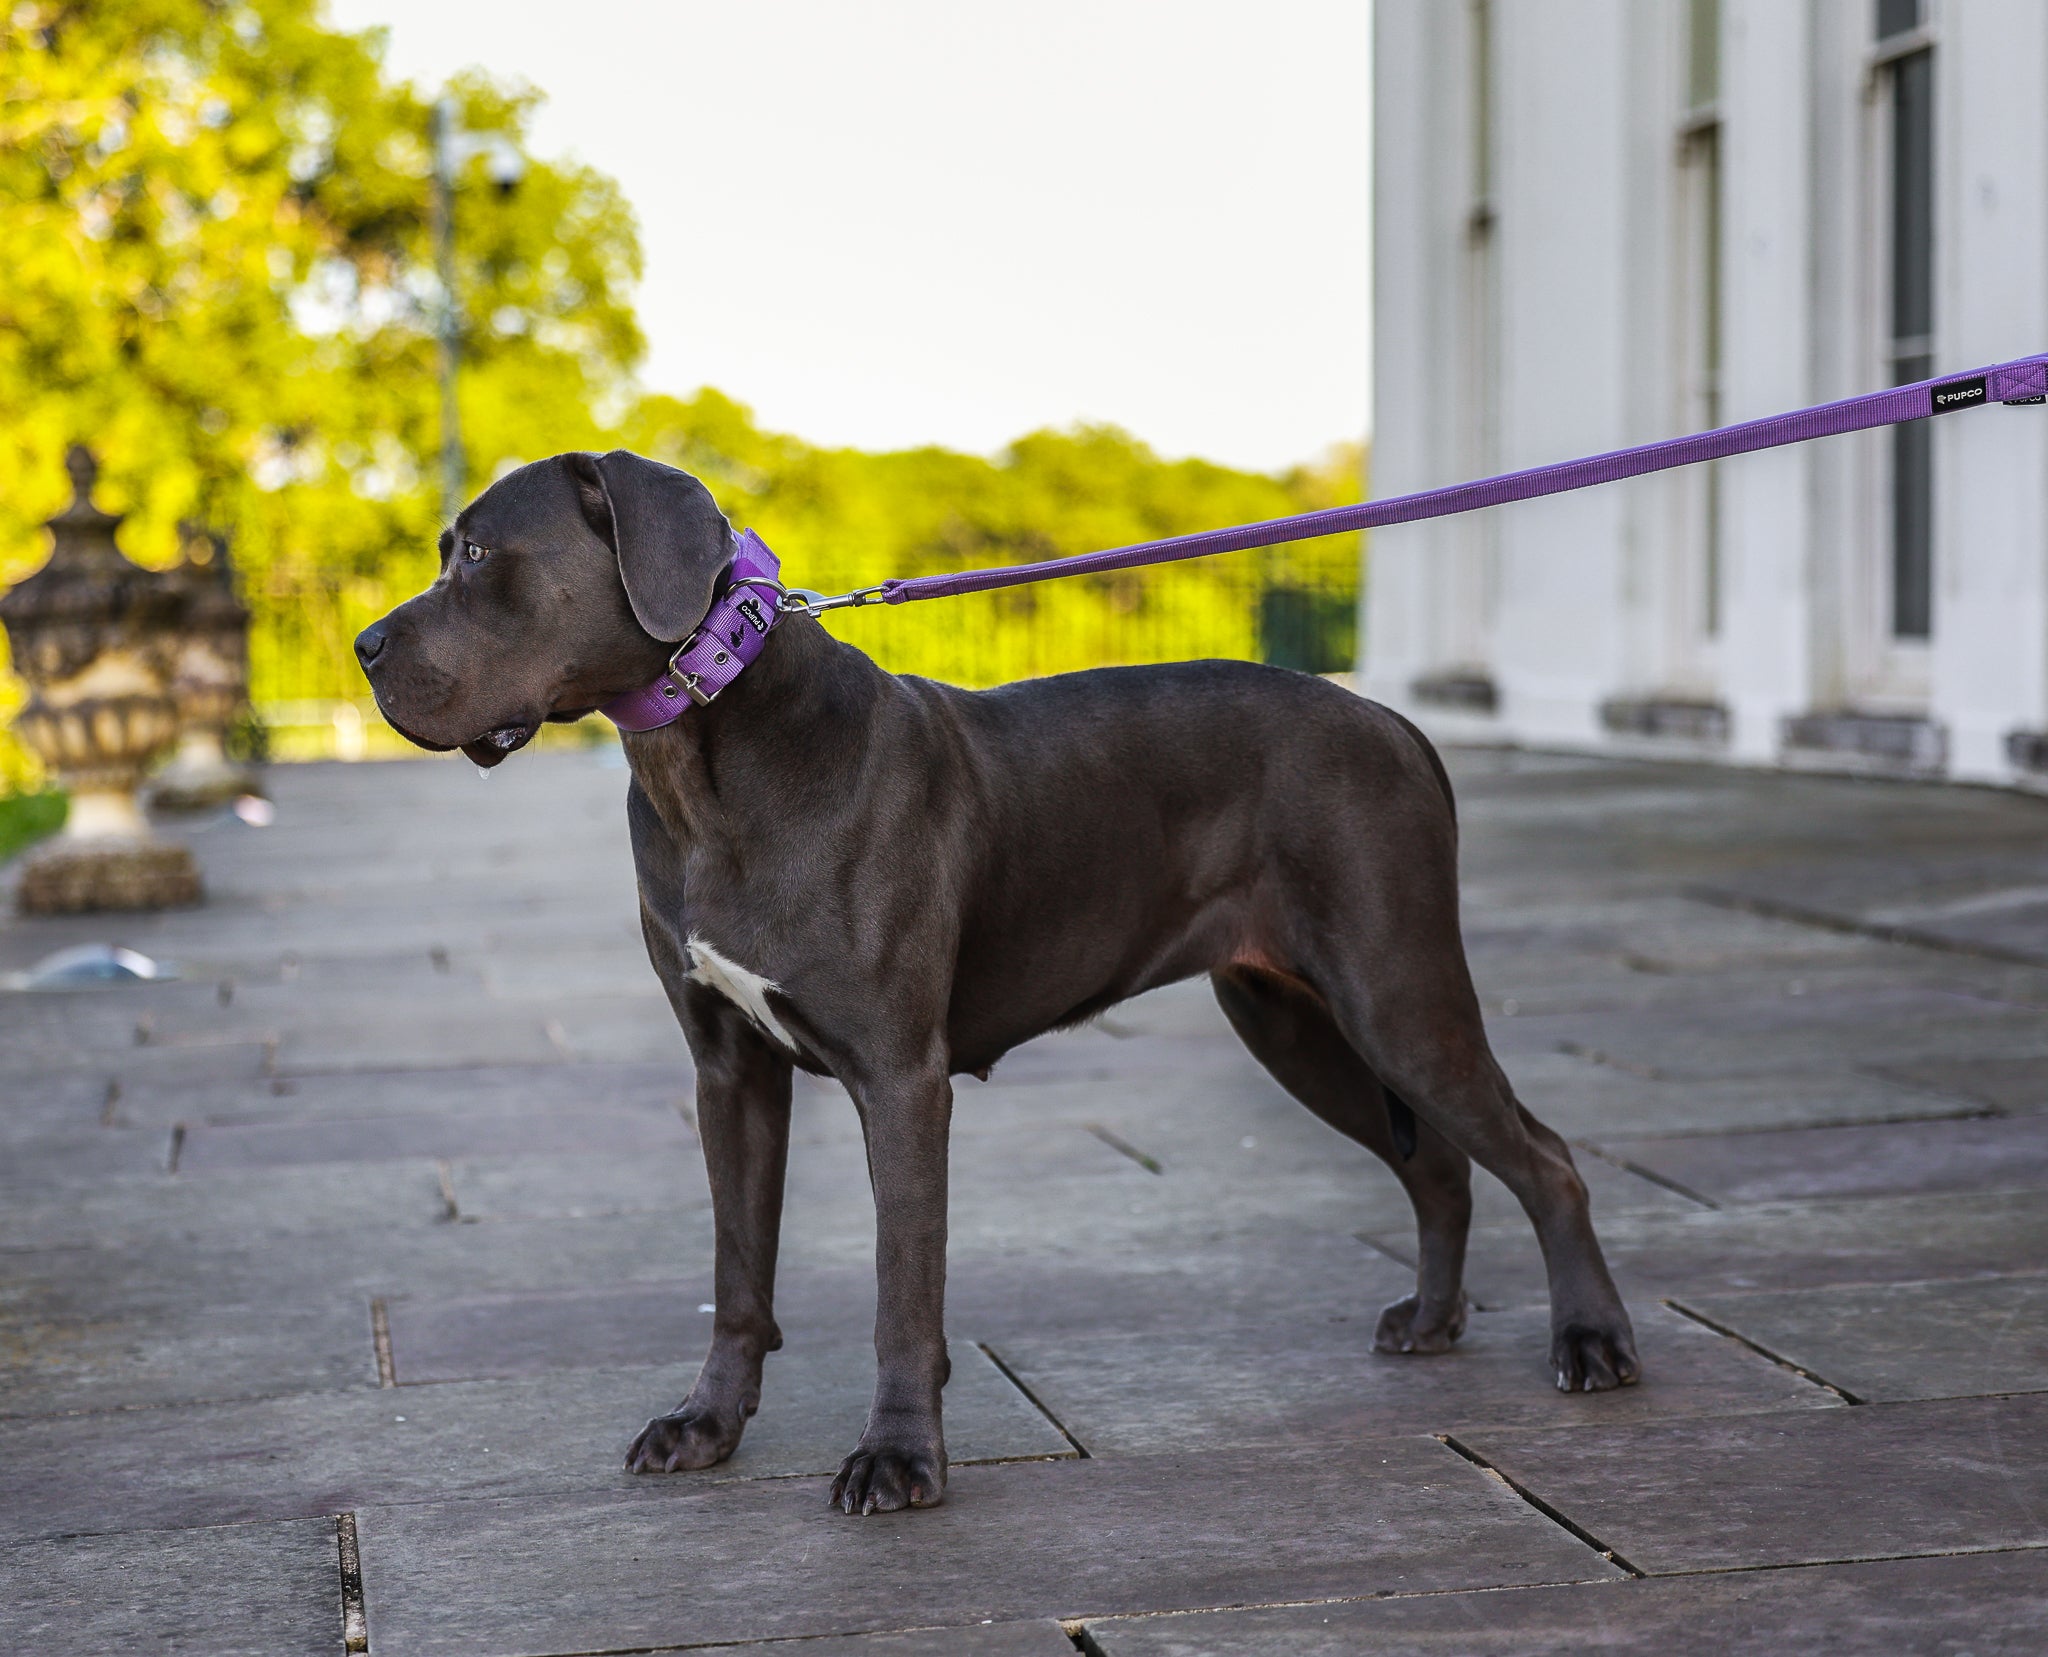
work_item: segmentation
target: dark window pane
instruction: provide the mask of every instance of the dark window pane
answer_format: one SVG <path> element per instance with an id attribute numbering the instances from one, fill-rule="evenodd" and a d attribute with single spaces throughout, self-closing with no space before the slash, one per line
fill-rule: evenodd
<path id="1" fill-rule="evenodd" d="M 1474 0 L 1471 11 L 1472 181 L 1473 198 L 1476 205 L 1488 205 L 1492 189 L 1493 63 L 1493 16 L 1491 0 Z"/>
<path id="2" fill-rule="evenodd" d="M 1921 24 L 1921 0 L 1876 0 L 1876 32 L 1880 40 L 1915 29 Z"/>
<path id="3" fill-rule="evenodd" d="M 1932 334 L 1934 321 L 1933 282 L 1934 262 L 1933 53 L 1921 52 L 1898 62 L 1893 69 L 1892 172 L 1892 337 L 1919 338 Z"/>
<path id="4" fill-rule="evenodd" d="M 1922 640 L 1931 637 L 1932 609 L 1933 485 L 1932 420 L 1920 419 L 1892 427 L 1892 633 L 1896 638 Z M 1897 360 L 1895 383 L 1907 383 L 1933 376 L 1933 358 L 1921 355 Z"/>
<path id="5" fill-rule="evenodd" d="M 1698 108 L 1712 104 L 1718 99 L 1720 91 L 1720 0 L 1689 0 L 1688 59 L 1688 108 Z"/>

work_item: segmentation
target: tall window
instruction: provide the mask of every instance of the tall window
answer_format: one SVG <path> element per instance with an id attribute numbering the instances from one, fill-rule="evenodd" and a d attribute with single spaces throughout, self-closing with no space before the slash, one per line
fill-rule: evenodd
<path id="1" fill-rule="evenodd" d="M 1498 471 L 1499 288 L 1496 218 L 1495 7 L 1491 0 L 1467 0 L 1465 231 L 1459 303 L 1461 406 L 1458 466 L 1464 476 L 1486 476 Z M 1455 563 L 1451 658 L 1466 665 L 1485 662 L 1496 592 L 1497 514 L 1470 514 L 1458 531 L 1460 551 Z"/>
<path id="2" fill-rule="evenodd" d="M 1681 259 L 1684 284 L 1687 417 L 1693 427 L 1710 428 L 1722 424 L 1722 128 L 1720 112 L 1721 0 L 1687 0 L 1685 111 L 1682 126 L 1684 249 Z M 1701 480 L 1699 539 L 1700 621 L 1709 637 L 1719 633 L 1722 577 L 1721 483 L 1718 465 L 1708 465 Z"/>
<path id="3" fill-rule="evenodd" d="M 1469 0 L 1468 125 L 1469 165 L 1467 196 L 1463 334 L 1466 344 L 1465 406 L 1468 414 L 1463 465 L 1477 476 L 1493 471 L 1497 458 L 1493 438 L 1497 359 L 1497 331 L 1494 271 L 1495 251 L 1494 100 L 1494 7 L 1490 0 Z"/>
<path id="4" fill-rule="evenodd" d="M 1930 378 L 1934 372 L 1934 67 L 1932 47 L 1923 35 L 1923 0 L 1876 0 L 1878 51 L 1887 104 L 1888 355 L 1893 384 Z M 1915 420 L 1893 428 L 1891 440 L 1891 634 L 1899 640 L 1926 640 L 1932 631 L 1933 459 L 1929 423 Z"/>

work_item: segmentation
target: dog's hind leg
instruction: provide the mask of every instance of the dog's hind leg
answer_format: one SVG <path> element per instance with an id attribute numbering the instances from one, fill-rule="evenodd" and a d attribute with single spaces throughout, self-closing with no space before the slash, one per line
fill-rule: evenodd
<path id="1" fill-rule="evenodd" d="M 1337 1023 L 1380 1076 L 1430 1125 L 1516 1194 L 1535 1229 L 1550 1282 L 1550 1365 L 1562 1390 L 1592 1393 L 1625 1386 L 1641 1375 L 1632 1326 L 1596 1237 L 1584 1185 L 1565 1142 L 1523 1109 L 1493 1055 L 1456 931 L 1456 910 L 1421 932 L 1384 924 L 1393 915 L 1405 920 L 1399 899 L 1378 908 L 1370 940 L 1371 963 L 1341 963 L 1318 973 Z"/>
<path id="2" fill-rule="evenodd" d="M 1453 871 L 1402 868 L 1334 902 L 1328 889 L 1318 893 L 1318 916 L 1339 913 L 1359 917 L 1357 925 L 1339 929 L 1322 919 L 1302 932 L 1315 982 L 1339 1027 L 1378 1075 L 1426 1122 L 1508 1186 L 1532 1220 L 1551 1284 L 1552 1367 L 1561 1390 L 1603 1390 L 1635 1381 L 1641 1373 L 1630 1321 L 1607 1267 L 1592 1223 L 1586 1189 L 1564 1141 L 1521 1107 L 1490 1048 L 1460 942 Z"/>
<path id="3" fill-rule="evenodd" d="M 697 1120 L 713 1201 L 715 1237 L 713 1333 L 711 1347 L 687 1399 L 674 1411 L 649 1422 L 626 1454 L 629 1472 L 665 1472 L 706 1467 L 730 1457 L 759 1403 L 763 1358 L 782 1344 L 773 1313 L 773 1290 L 790 1130 L 792 1065 L 735 1009 L 710 990 L 693 985 L 677 999 L 697 1060 Z"/>
<path id="4" fill-rule="evenodd" d="M 1375 1335 L 1375 1349 L 1392 1353 L 1441 1353 L 1464 1331 L 1467 1313 L 1462 1277 L 1471 1210 L 1469 1158 L 1391 1094 L 1341 1033 L 1321 1000 L 1303 984 L 1249 967 L 1228 967 L 1211 975 L 1218 1003 L 1249 1050 L 1283 1087 L 1329 1125 L 1381 1156 L 1399 1177 L 1415 1212 L 1419 1237 L 1416 1292 L 1384 1308 Z"/>

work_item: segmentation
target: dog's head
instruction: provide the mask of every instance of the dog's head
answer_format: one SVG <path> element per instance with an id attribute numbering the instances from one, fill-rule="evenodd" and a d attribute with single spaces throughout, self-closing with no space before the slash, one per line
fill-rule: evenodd
<path id="1" fill-rule="evenodd" d="M 733 551 L 729 525 L 705 487 L 690 475 L 624 451 L 563 454 L 519 468 L 491 486 L 440 537 L 441 572 L 430 587 L 360 633 L 354 647 L 383 713 L 395 729 L 419 746 L 440 751 L 459 748 L 480 766 L 492 766 L 528 741 L 543 721 L 575 718 L 653 679 L 707 612 Z"/>

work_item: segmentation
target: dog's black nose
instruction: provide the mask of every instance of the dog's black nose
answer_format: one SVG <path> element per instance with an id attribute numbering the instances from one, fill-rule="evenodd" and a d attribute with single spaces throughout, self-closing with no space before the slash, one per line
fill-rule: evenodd
<path id="1" fill-rule="evenodd" d="M 354 642 L 355 652 L 364 669 L 369 668 L 381 652 L 387 641 L 387 636 L 381 623 L 373 623 L 358 634 Z"/>

